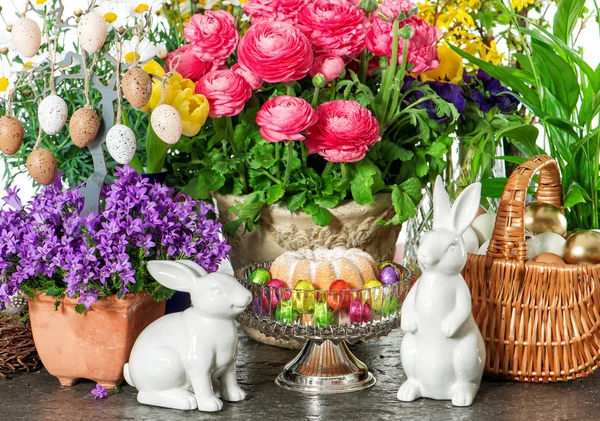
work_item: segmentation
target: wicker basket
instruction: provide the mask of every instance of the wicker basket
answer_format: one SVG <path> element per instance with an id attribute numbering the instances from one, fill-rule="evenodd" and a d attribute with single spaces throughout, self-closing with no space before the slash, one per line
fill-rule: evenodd
<path id="1" fill-rule="evenodd" d="M 37 370 L 41 367 L 41 363 L 35 347 L 29 321 L 23 322 L 18 317 L 0 315 L 0 378 L 5 378 L 9 375 L 18 372 L 29 372 Z"/>
<path id="2" fill-rule="evenodd" d="M 520 166 L 511 174 L 501 199 L 494 229 L 487 256 L 469 255 L 463 274 L 471 290 L 474 316 L 486 343 L 486 374 L 523 382 L 556 382 L 582 378 L 592 373 L 600 364 L 600 288 L 600 265 L 562 265 L 528 262 L 523 219 L 527 189 L 534 175 L 540 172 L 536 200 L 562 209 L 562 190 L 559 170 L 555 161 L 548 156 L 535 156 Z"/>

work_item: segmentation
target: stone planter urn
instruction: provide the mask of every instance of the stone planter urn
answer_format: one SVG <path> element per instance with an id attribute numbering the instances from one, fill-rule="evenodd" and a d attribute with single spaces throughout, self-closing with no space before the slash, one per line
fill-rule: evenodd
<path id="1" fill-rule="evenodd" d="M 292 213 L 283 204 L 274 204 L 263 209 L 258 227 L 251 232 L 245 232 L 242 226 L 229 241 L 232 248 L 229 255 L 234 270 L 238 270 L 246 265 L 273 260 L 286 251 L 323 246 L 330 248 L 341 246 L 348 248 L 359 248 L 371 254 L 376 261 L 392 260 L 395 254 L 396 245 L 401 229 L 401 225 L 380 226 L 376 222 L 389 219 L 395 215 L 390 193 L 374 194 L 374 204 L 360 205 L 350 200 L 343 201 L 335 209 L 330 209 L 331 223 L 325 227 L 317 226 L 312 220 L 311 216 L 301 211 Z M 229 208 L 246 199 L 246 196 L 222 195 L 214 193 L 220 220 L 224 224 L 238 217 L 227 212 Z M 287 347 L 297 348 L 302 347 L 300 343 L 267 338 L 259 332 L 244 328 L 247 334 L 260 342 Z"/>
<path id="2" fill-rule="evenodd" d="M 55 309 L 56 298 L 41 294 L 28 299 L 32 332 L 35 345 L 41 360 L 47 371 L 58 379 L 63 386 L 72 386 L 79 379 L 83 378 L 93 380 L 111 390 L 123 382 L 123 366 L 128 361 L 133 344 L 141 332 L 151 323 L 163 315 L 165 311 L 165 302 L 156 302 L 148 293 L 142 292 L 128 295 L 122 299 L 112 296 L 95 302 L 89 311 L 79 314 L 74 310 L 78 299 L 64 298 L 59 299 L 60 305 Z"/>

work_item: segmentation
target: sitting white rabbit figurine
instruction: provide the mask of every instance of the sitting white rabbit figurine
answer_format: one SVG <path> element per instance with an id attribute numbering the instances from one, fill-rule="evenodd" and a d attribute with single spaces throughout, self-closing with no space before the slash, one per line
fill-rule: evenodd
<path id="1" fill-rule="evenodd" d="M 182 312 L 165 315 L 147 327 L 136 340 L 129 361 L 124 367 L 124 376 L 128 384 L 138 389 L 137 401 L 144 404 L 184 410 L 219 411 L 223 405 L 217 394 L 225 400 L 235 402 L 245 399 L 245 392 L 237 385 L 235 364 L 237 353 L 238 339 L 235 318 L 246 309 L 252 298 L 251 293 L 232 277 L 222 273 L 207 273 L 202 267 L 192 261 L 149 261 L 147 265 L 148 271 L 158 282 L 171 289 L 190 293 L 193 306 Z"/>
<path id="2" fill-rule="evenodd" d="M 401 316 L 401 327 L 405 332 L 401 347 L 401 362 L 407 378 L 398 391 L 397 398 L 402 401 L 412 401 L 421 397 L 443 400 L 451 400 L 454 406 L 470 406 L 479 390 L 485 362 L 485 345 L 481 334 L 472 314 L 471 296 L 468 286 L 460 273 L 467 261 L 467 254 L 462 236 L 476 216 L 480 203 L 481 183 L 469 185 L 460 195 L 452 206 L 441 179 L 438 175 L 434 188 L 434 210 L 433 229 L 423 236 L 417 255 L 422 274 L 410 291 L 402 307 Z"/>

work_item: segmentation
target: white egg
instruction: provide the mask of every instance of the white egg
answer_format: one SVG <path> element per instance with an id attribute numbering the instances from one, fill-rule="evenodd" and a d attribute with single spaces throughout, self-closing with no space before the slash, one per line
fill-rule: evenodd
<path id="1" fill-rule="evenodd" d="M 159 106 L 151 113 L 151 124 L 152 128 L 158 137 L 164 142 L 171 145 L 175 144 L 180 140 L 182 133 L 182 120 L 177 110 L 173 107 L 169 105 L 164 104 Z"/>
<path id="2" fill-rule="evenodd" d="M 40 28 L 36 22 L 28 18 L 22 17 L 16 21 L 12 28 L 11 37 L 13 44 L 18 52 L 25 57 L 30 58 L 34 57 L 38 52 L 42 41 Z"/>
<path id="3" fill-rule="evenodd" d="M 136 150 L 136 138 L 134 132 L 129 127 L 119 124 L 112 127 L 108 132 L 106 138 L 106 143 L 107 149 L 112 158 L 118 163 L 123 165 L 129 163 L 134 157 Z"/>
<path id="4" fill-rule="evenodd" d="M 47 97 L 40 103 L 38 111 L 38 119 L 43 131 L 49 135 L 54 135 L 60 132 L 65 125 L 68 115 L 68 108 L 66 103 L 62 98 L 57 95 L 52 94 Z"/>
<path id="5" fill-rule="evenodd" d="M 545 253 L 554 253 L 562 258 L 564 254 L 563 250 L 566 240 L 561 236 L 552 232 L 545 232 L 547 233 L 538 234 L 527 241 L 528 257 L 529 259 L 533 259 L 540 254 Z"/>
<path id="6" fill-rule="evenodd" d="M 476 254 L 479 248 L 479 243 L 477 235 L 473 229 L 469 227 L 462 236 L 466 246 L 466 252 L 472 254 Z"/>
<path id="7" fill-rule="evenodd" d="M 483 243 L 477 252 L 478 255 L 486 255 L 489 247 L 490 243 L 491 240 L 489 240 L 484 243 Z"/>
<path id="8" fill-rule="evenodd" d="M 90 12 L 83 16 L 82 16 L 78 25 L 78 36 L 81 47 L 90 54 L 97 53 L 103 46 L 106 40 L 108 29 L 108 25 L 105 19 L 99 14 L 95 12 Z"/>
<path id="9" fill-rule="evenodd" d="M 478 216 L 472 223 L 471 227 L 477 235 L 480 245 L 491 239 L 495 223 L 496 217 L 496 213 L 488 213 Z"/>

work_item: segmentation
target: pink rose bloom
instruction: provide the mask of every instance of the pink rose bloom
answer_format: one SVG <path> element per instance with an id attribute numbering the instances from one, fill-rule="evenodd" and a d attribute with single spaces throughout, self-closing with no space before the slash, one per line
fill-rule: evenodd
<path id="1" fill-rule="evenodd" d="M 299 11 L 306 5 L 309 0 L 249 0 L 242 5 L 245 13 L 251 17 L 252 24 L 265 20 L 281 21 L 293 24 L 297 23 L 297 16 Z"/>
<path id="2" fill-rule="evenodd" d="M 316 57 L 312 67 L 309 73 L 313 78 L 317 73 L 321 73 L 325 77 L 327 84 L 341 75 L 345 68 L 345 64 L 343 59 L 335 54 L 329 53 Z"/>
<path id="3" fill-rule="evenodd" d="M 283 95 L 271 99 L 266 102 L 256 116 L 256 122 L 260 127 L 261 136 L 266 140 L 270 142 L 277 142 L 289 140 L 295 140 L 300 141 L 306 139 L 301 133 L 314 125 L 317 119 L 315 111 L 311 105 L 302 98 L 294 97 Z"/>
<path id="4" fill-rule="evenodd" d="M 235 22 L 233 17 L 230 13 L 221 10 L 215 11 L 204 11 L 204 14 L 197 14 L 193 15 L 190 21 L 184 28 L 184 33 L 186 40 L 198 48 L 197 55 L 201 60 L 209 62 L 212 61 L 225 62 L 235 49 L 239 39 L 239 34 L 235 28 Z"/>
<path id="5" fill-rule="evenodd" d="M 252 91 L 248 85 L 242 77 L 230 70 L 215 70 L 204 75 L 196 85 L 195 92 L 203 95 L 208 99 L 210 110 L 209 116 L 213 118 L 217 118 L 225 116 L 234 116 L 238 114 L 243 110 L 245 103 L 252 95 Z"/>
<path id="6" fill-rule="evenodd" d="M 409 70 L 413 73 L 422 73 L 436 68 L 439 64 L 437 49 L 437 41 L 441 37 L 442 33 L 439 28 L 430 26 L 421 18 L 415 15 L 413 15 L 400 22 L 400 28 L 408 25 L 414 30 L 414 36 L 409 40 L 408 63 L 415 65 Z M 393 23 L 384 21 L 377 16 L 372 22 L 371 28 L 367 37 L 367 48 L 376 55 L 391 58 L 392 51 L 393 29 Z M 400 45 L 398 57 L 398 63 L 400 64 L 402 60 L 403 48 L 402 40 L 400 40 Z"/>
<path id="7" fill-rule="evenodd" d="M 298 15 L 298 26 L 310 40 L 317 54 L 328 53 L 333 53 L 339 56 L 357 56 L 365 49 L 365 40 L 369 24 L 368 20 L 362 10 L 347 0 L 316 0 L 305 7 Z"/>
<path id="8" fill-rule="evenodd" d="M 406 16 L 414 9 L 415 9 L 416 5 L 412 0 L 383 0 L 379 8 L 379 12 L 381 13 L 389 19 L 395 19 L 399 16 L 401 12 L 404 12 Z"/>
<path id="9" fill-rule="evenodd" d="M 309 40 L 295 27 L 288 23 L 272 21 L 262 21 L 250 27 L 239 43 L 238 52 L 238 62 L 266 82 L 273 83 L 293 81 L 299 80 L 306 76 L 311 67 L 313 60 L 313 52 Z"/>
<path id="10" fill-rule="evenodd" d="M 316 124 L 312 128 L 307 136 L 305 144 L 311 154 L 317 153 L 330 162 L 356 162 L 362 160 L 368 151 L 369 147 L 380 140 L 380 127 L 377 120 L 368 109 L 364 108 L 356 101 L 336 100 L 319 105 L 316 110 L 318 119 Z"/>
<path id="11" fill-rule="evenodd" d="M 195 53 L 196 48 L 191 44 L 185 44 L 178 49 L 170 53 L 169 54 L 166 60 L 169 70 L 174 70 L 181 74 L 185 78 L 196 82 L 203 76 L 210 71 L 215 70 L 213 62 L 206 62 L 199 59 Z"/>
<path id="12" fill-rule="evenodd" d="M 261 78 L 253 73 L 244 66 L 239 64 L 236 64 L 231 67 L 231 69 L 233 72 L 241 76 L 247 83 L 253 91 L 257 90 L 261 87 L 263 82 Z"/>

